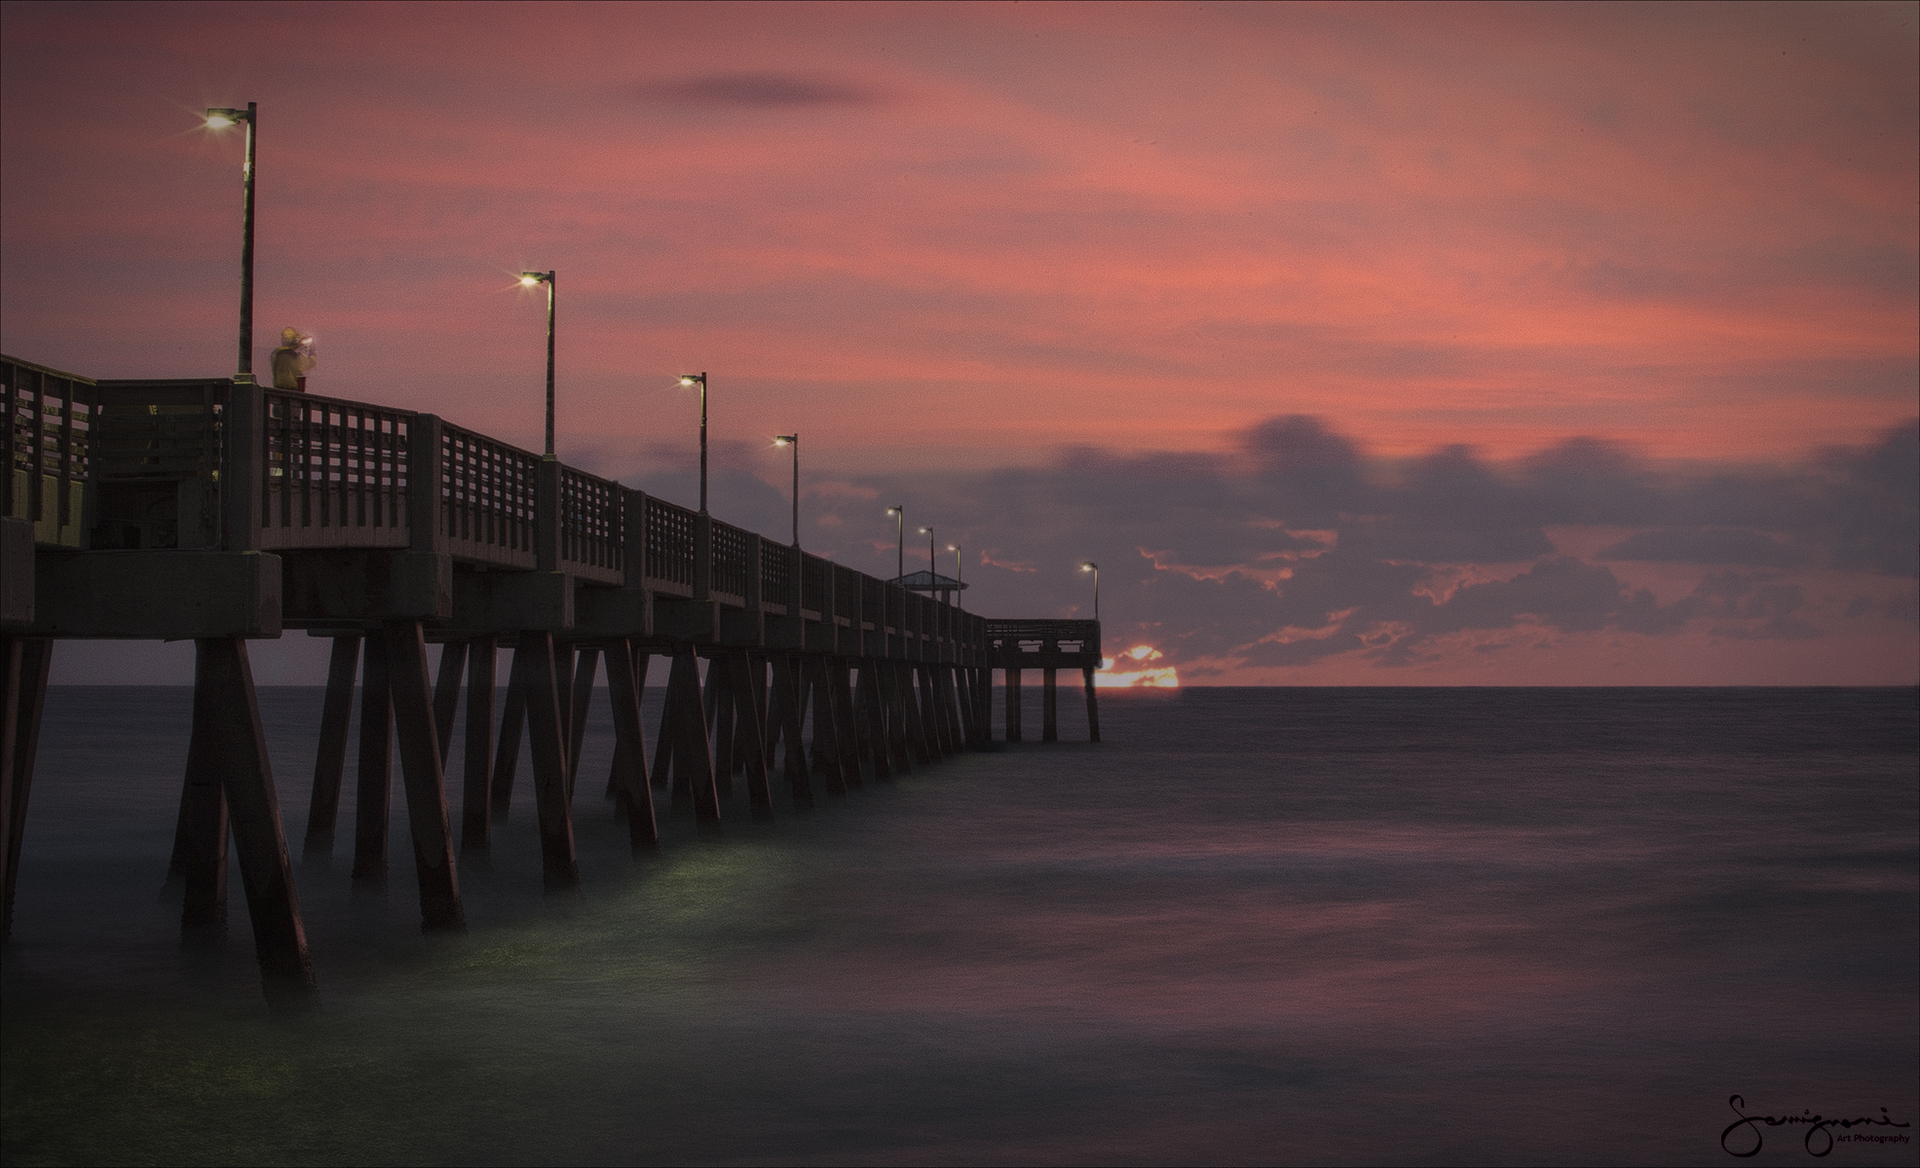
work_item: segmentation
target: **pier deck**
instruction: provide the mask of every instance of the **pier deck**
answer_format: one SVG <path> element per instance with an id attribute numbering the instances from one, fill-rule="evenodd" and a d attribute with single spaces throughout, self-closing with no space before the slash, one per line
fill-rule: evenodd
<path id="1" fill-rule="evenodd" d="M 67 637 L 196 641 L 195 701 L 171 874 L 184 885 L 183 935 L 213 943 L 225 936 L 228 836 L 234 841 L 269 999 L 298 1002 L 314 985 L 245 643 L 299 629 L 333 642 L 305 850 L 331 854 L 357 680 L 361 709 L 354 878 L 385 882 L 391 756 L 397 743 L 425 930 L 463 929 L 457 858 L 487 853 L 491 822 L 510 797 L 523 732 L 530 747 L 548 887 L 578 884 L 571 811 L 587 705 L 604 662 L 618 744 L 608 785 L 638 851 L 656 847 L 655 787 L 717 829 L 720 785 L 743 775 L 755 817 L 774 815 L 774 763 L 794 805 L 892 776 L 990 741 L 992 670 L 1006 673 L 1006 740 L 1020 741 L 1020 674 L 1036 667 L 1045 675 L 1044 740 L 1056 739 L 1055 672 L 1082 669 L 1091 738 L 1099 739 L 1092 677 L 1101 660 L 1097 621 L 995 621 L 421 412 L 217 380 L 97 380 L 0 357 L 13 454 L 0 488 L 0 803 L 8 928 L 52 643 Z M 467 686 L 463 813 L 456 847 L 444 772 L 462 685 Z M 668 658 L 667 710 L 650 743 L 638 712 L 652 657 Z M 494 674 L 500 650 L 512 652 L 511 681 L 497 703 Z M 429 675 L 426 643 L 444 643 L 437 678 Z"/>

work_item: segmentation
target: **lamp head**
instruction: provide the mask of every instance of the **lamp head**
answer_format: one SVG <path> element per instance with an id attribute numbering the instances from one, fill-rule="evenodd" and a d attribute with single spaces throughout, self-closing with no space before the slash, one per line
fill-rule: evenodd
<path id="1" fill-rule="evenodd" d="M 928 526 L 923 526 L 918 529 L 921 534 L 932 534 L 932 528 Z"/>
<path id="2" fill-rule="evenodd" d="M 961 550 L 958 544 L 949 544 L 946 550 L 957 553 Z"/>
<path id="3" fill-rule="evenodd" d="M 230 128 L 239 123 L 251 119 L 248 111 L 240 109 L 209 107 L 206 112 L 205 123 L 208 128 L 219 130 Z"/>
<path id="4" fill-rule="evenodd" d="M 550 283 L 556 273 L 550 271 L 545 273 L 539 272 L 522 272 L 519 276 L 519 283 L 524 287 L 531 288 L 543 283 Z"/>
<path id="5" fill-rule="evenodd" d="M 797 434 L 791 435 L 776 435 L 773 440 L 776 445 L 781 446 L 789 446 L 797 443 Z"/>
<path id="6" fill-rule="evenodd" d="M 706 382 L 706 373 L 696 373 L 684 374 L 679 377 L 678 384 L 683 387 L 692 387 L 698 385 L 704 387 Z"/>
<path id="7" fill-rule="evenodd" d="M 894 516 L 903 516 L 903 506 L 891 506 L 886 509 L 886 514 Z"/>
<path id="8" fill-rule="evenodd" d="M 1091 561 L 1085 561 L 1081 566 L 1081 571 L 1098 571 L 1098 565 Z"/>

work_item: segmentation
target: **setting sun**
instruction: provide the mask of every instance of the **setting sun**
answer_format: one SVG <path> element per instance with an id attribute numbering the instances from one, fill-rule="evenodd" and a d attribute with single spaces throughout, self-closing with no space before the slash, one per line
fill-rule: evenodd
<path id="1" fill-rule="evenodd" d="M 1152 646 L 1138 645 L 1112 658 L 1106 659 L 1094 676 L 1096 688 L 1177 688 L 1180 684 L 1176 669 L 1173 665 L 1153 666 L 1144 663 L 1161 659 L 1164 655 Z"/>

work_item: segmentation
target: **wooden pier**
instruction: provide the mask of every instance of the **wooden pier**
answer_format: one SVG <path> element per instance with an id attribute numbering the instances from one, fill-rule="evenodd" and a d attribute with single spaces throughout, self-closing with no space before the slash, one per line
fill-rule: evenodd
<path id="1" fill-rule="evenodd" d="M 0 799 L 8 928 L 53 641 L 63 638 L 195 640 L 196 664 L 192 723 L 170 877 L 184 884 L 183 938 L 212 943 L 225 937 L 229 837 L 234 845 L 268 999 L 296 1004 L 313 994 L 312 971 L 245 643 L 299 629 L 333 639 L 304 851 L 332 854 L 357 680 L 360 705 L 353 879 L 384 883 L 395 742 L 425 931 L 464 929 L 458 859 L 488 854 L 492 824 L 509 802 L 523 738 L 529 746 L 545 883 L 556 890 L 578 884 L 572 809 L 588 704 L 604 665 L 617 743 L 607 786 L 638 853 L 658 847 L 656 789 L 710 830 L 720 827 L 722 790 L 741 777 L 754 818 L 776 815 L 775 771 L 789 806 L 800 807 L 991 742 L 993 670 L 1005 672 L 1005 740 L 1022 741 L 1019 695 L 1024 669 L 1044 674 L 1043 742 L 1057 739 L 1056 672 L 1081 669 L 1091 739 L 1100 738 L 1092 674 L 1101 661 L 1097 621 L 990 620 L 423 413 L 220 380 L 95 380 L 0 356 L 13 453 L 0 495 Z M 463 683 L 467 690 L 459 838 L 449 818 L 445 770 Z M 650 745 L 639 705 L 654 657 L 666 658 L 667 705 Z M 494 692 L 500 651 L 513 654 L 505 694 Z M 443 643 L 437 677 L 428 670 L 427 643 Z"/>

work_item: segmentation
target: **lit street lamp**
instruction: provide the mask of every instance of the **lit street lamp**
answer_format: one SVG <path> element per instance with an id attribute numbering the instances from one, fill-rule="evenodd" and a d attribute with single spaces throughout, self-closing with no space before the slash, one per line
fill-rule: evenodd
<path id="1" fill-rule="evenodd" d="M 680 375 L 679 386 L 692 387 L 698 385 L 700 392 L 700 463 L 699 486 L 699 513 L 705 515 L 708 511 L 708 425 L 707 402 L 707 373 L 702 372 Z"/>
<path id="2" fill-rule="evenodd" d="M 799 549 L 798 528 L 799 507 L 798 503 L 799 485 L 798 462 L 798 435 L 796 434 L 776 436 L 774 440 L 776 445 L 792 447 L 793 475 L 792 508 L 792 541 L 795 549 Z"/>
<path id="3" fill-rule="evenodd" d="M 207 108 L 205 124 L 211 129 L 222 130 L 241 122 L 246 123 L 245 158 L 243 173 L 243 238 L 238 351 L 238 370 L 233 381 L 238 384 L 254 383 L 251 367 L 255 206 L 255 159 L 257 116 L 257 103 L 249 102 L 244 110 L 229 108 Z"/>
<path id="4" fill-rule="evenodd" d="M 521 272 L 519 281 L 523 287 L 532 288 L 543 283 L 547 286 L 547 346 L 546 379 L 545 444 L 544 458 L 550 460 L 555 459 L 555 329 L 554 324 L 556 271 L 542 272 Z"/>
<path id="5" fill-rule="evenodd" d="M 964 608 L 962 546 L 955 544 L 948 545 L 948 549 L 956 554 L 956 583 L 962 586 L 956 593 L 961 607 Z"/>
<path id="6" fill-rule="evenodd" d="M 897 520 L 897 580 L 904 580 L 904 505 L 896 505 L 887 509 L 887 514 L 895 516 Z"/>
<path id="7" fill-rule="evenodd" d="M 1091 561 L 1085 561 L 1081 567 L 1082 572 L 1091 571 L 1094 576 L 1094 621 L 1099 622 L 1099 569 L 1097 564 Z"/>

